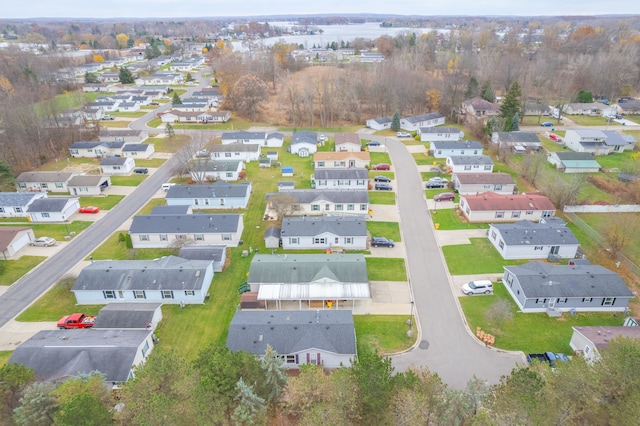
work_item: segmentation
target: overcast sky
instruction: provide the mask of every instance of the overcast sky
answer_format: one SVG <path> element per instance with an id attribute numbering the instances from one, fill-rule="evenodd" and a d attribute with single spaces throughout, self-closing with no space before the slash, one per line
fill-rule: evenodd
<path id="1" fill-rule="evenodd" d="M 203 17 L 317 14 L 366 13 L 431 16 L 436 15 L 474 15 L 481 16 L 494 15 L 533 16 L 619 14 L 640 14 L 640 0 L 535 0 L 531 1 L 515 0 L 412 0 L 396 1 L 346 0 L 184 0 L 33 0 L 21 1 L 3 0 L 0 14 L 0 18 L 67 17 L 76 18 L 132 18 Z"/>

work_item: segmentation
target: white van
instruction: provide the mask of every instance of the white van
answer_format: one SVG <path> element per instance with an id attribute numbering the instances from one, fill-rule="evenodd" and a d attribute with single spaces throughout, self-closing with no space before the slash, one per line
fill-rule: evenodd
<path id="1" fill-rule="evenodd" d="M 163 191 L 168 191 L 171 187 L 177 185 L 174 183 L 163 183 L 161 187 Z"/>

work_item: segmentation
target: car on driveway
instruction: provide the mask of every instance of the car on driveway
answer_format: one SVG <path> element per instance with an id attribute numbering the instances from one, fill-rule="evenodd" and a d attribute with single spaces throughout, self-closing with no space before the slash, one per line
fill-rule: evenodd
<path id="1" fill-rule="evenodd" d="M 379 182 L 375 184 L 375 189 L 378 190 L 385 190 L 390 191 L 392 190 L 392 186 L 388 183 L 383 182 Z"/>
<path id="2" fill-rule="evenodd" d="M 47 247 L 52 246 L 56 244 L 56 240 L 50 237 L 40 237 L 30 242 L 30 246 L 40 246 Z"/>
<path id="3" fill-rule="evenodd" d="M 386 170 L 386 171 L 390 170 L 390 166 L 391 165 L 382 163 L 380 164 L 376 164 L 372 166 L 373 171 L 374 170 L 378 170 L 382 171 Z"/>
<path id="4" fill-rule="evenodd" d="M 385 238 L 386 237 L 373 237 L 371 241 L 371 246 L 374 247 L 391 247 L 391 248 L 395 246 L 395 242 L 393 240 Z"/>
<path id="5" fill-rule="evenodd" d="M 391 181 L 392 180 L 388 177 L 384 176 L 375 176 L 374 179 L 375 182 L 383 182 L 390 183 Z"/>
<path id="6" fill-rule="evenodd" d="M 381 145 L 380 142 L 376 141 L 368 141 L 366 144 L 366 146 L 370 147 L 375 146 L 379 146 Z"/>
<path id="7" fill-rule="evenodd" d="M 91 214 L 95 214 L 99 212 L 99 208 L 95 206 L 85 206 L 87 207 L 82 207 L 77 211 L 80 213 Z"/>
<path id="8" fill-rule="evenodd" d="M 541 125 L 541 126 L 546 127 L 553 127 L 553 122 L 547 121 L 546 122 L 542 122 Z"/>
<path id="9" fill-rule="evenodd" d="M 437 202 L 440 201 L 454 201 L 455 199 L 455 194 L 451 192 L 444 192 L 442 193 L 436 194 L 433 199 L 433 200 Z"/>
<path id="10" fill-rule="evenodd" d="M 133 171 L 133 173 L 138 174 L 148 174 L 148 168 L 135 168 Z"/>
<path id="11" fill-rule="evenodd" d="M 493 289 L 491 281 L 487 280 L 476 280 L 465 284 L 462 287 L 462 291 L 465 295 L 482 294 L 490 294 Z"/>
<path id="12" fill-rule="evenodd" d="M 411 137 L 410 133 L 404 132 L 397 132 L 396 136 L 399 137 Z"/>
<path id="13" fill-rule="evenodd" d="M 445 178 L 437 177 L 433 177 L 426 182 L 425 187 L 429 189 L 438 188 L 444 188 L 448 185 L 449 181 Z"/>
<path id="14" fill-rule="evenodd" d="M 549 133 L 549 138 L 554 141 L 560 142 L 563 141 L 563 138 L 557 134 L 551 133 L 550 135 Z"/>
<path id="15" fill-rule="evenodd" d="M 103 115 L 101 119 L 104 120 L 115 120 L 115 117 L 114 117 L 110 115 Z"/>

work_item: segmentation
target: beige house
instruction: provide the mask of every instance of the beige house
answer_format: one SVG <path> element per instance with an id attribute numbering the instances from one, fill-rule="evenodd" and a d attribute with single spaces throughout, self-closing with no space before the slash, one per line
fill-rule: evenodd
<path id="1" fill-rule="evenodd" d="M 471 222 L 514 222 L 522 220 L 538 221 L 543 217 L 551 217 L 555 215 L 555 207 L 548 198 L 542 195 L 534 194 L 502 195 L 491 192 L 485 192 L 478 195 L 461 195 L 460 200 L 459 207 L 465 217 Z"/>
<path id="2" fill-rule="evenodd" d="M 335 150 L 339 152 L 345 151 L 350 152 L 360 152 L 362 149 L 362 144 L 360 138 L 358 134 L 349 132 L 350 133 L 339 133 L 335 135 Z"/>
<path id="3" fill-rule="evenodd" d="M 314 155 L 314 166 L 316 169 L 329 168 L 368 168 L 370 165 L 370 152 L 360 152 L 362 151 L 354 152 L 343 151 L 341 152 L 316 152 Z"/>

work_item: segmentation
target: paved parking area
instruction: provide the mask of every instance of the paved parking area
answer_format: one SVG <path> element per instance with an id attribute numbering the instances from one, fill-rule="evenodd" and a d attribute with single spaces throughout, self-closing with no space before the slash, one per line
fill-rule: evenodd
<path id="1" fill-rule="evenodd" d="M 399 218 L 398 214 L 399 212 L 397 205 L 391 205 L 373 204 L 369 206 L 372 211 L 372 216 L 369 220 L 376 221 L 381 221 L 398 222 Z"/>

